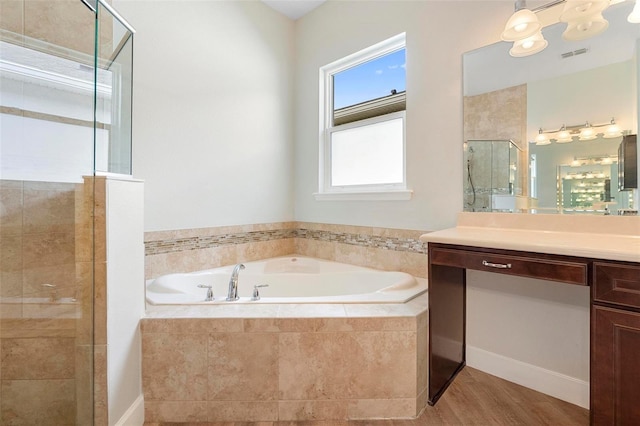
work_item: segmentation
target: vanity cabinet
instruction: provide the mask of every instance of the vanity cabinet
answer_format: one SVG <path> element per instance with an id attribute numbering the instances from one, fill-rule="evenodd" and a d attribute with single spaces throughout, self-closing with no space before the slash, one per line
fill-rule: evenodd
<path id="1" fill-rule="evenodd" d="M 640 263 L 543 253 L 500 249 L 486 247 L 430 242 L 428 247 L 429 303 L 429 354 L 428 403 L 434 405 L 465 364 L 466 340 L 466 270 L 475 270 L 591 286 L 590 401 L 591 425 L 640 425 Z"/>
<path id="2" fill-rule="evenodd" d="M 640 365 L 640 266 L 632 264 L 595 261 L 593 265 L 592 305 L 591 314 L 591 425 L 631 425 L 640 423 Z"/>

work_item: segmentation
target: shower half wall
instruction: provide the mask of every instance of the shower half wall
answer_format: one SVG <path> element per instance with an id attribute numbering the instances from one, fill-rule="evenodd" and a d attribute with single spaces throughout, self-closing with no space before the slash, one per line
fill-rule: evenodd
<path id="1" fill-rule="evenodd" d="M 43 2 L 14 0 L 0 3 L 0 425 L 44 424 L 71 425 L 106 424 L 105 397 L 97 387 L 94 399 L 94 269 L 94 175 L 99 171 L 130 174 L 130 126 L 132 33 L 100 2 L 67 1 Z"/>

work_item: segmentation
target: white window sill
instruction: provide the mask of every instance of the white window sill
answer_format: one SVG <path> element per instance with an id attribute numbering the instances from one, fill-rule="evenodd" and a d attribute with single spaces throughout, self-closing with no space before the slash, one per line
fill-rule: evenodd
<path id="1" fill-rule="evenodd" d="M 388 191 L 371 191 L 349 192 L 331 192 L 315 193 L 313 194 L 316 201 L 351 201 L 355 200 L 360 201 L 404 201 L 412 199 L 413 190 L 390 190 Z"/>

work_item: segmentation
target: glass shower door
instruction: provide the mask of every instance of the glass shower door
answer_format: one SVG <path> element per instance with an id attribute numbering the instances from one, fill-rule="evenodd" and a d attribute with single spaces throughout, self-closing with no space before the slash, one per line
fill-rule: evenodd
<path id="1" fill-rule="evenodd" d="M 107 423 L 106 371 L 106 330 L 101 330 L 98 342 L 94 323 L 97 270 L 103 272 L 104 259 L 96 260 L 95 246 L 105 247 L 104 238 L 97 242 L 94 233 L 95 173 L 131 174 L 131 117 L 133 30 L 109 5 L 100 0 L 57 0 L 53 2 L 26 0 L 1 0 L 0 8 L 0 425 L 83 425 Z M 101 273 L 100 290 L 103 294 L 106 284 Z"/>
<path id="2" fill-rule="evenodd" d="M 87 425 L 93 422 L 93 179 L 85 179 L 94 175 L 94 42 L 95 14 L 81 2 L 64 0 L 54 2 L 0 1 L 0 402 L 0 425 L 24 424 Z"/>

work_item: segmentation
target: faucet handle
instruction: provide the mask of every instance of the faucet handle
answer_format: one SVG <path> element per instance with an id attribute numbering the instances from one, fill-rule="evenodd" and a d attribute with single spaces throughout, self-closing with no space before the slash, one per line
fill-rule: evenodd
<path id="1" fill-rule="evenodd" d="M 212 289 L 212 285 L 198 284 L 197 287 L 200 288 L 205 288 L 209 290 L 207 290 L 207 294 L 205 300 L 206 301 L 214 301 L 214 297 Z"/>
<path id="2" fill-rule="evenodd" d="M 254 301 L 260 300 L 260 297 L 258 288 L 266 287 L 270 286 L 267 284 L 263 284 L 259 285 L 254 285 L 253 295 L 252 296 L 251 300 Z"/>
<path id="3" fill-rule="evenodd" d="M 42 286 L 42 287 L 51 289 L 50 297 L 49 298 L 51 302 L 56 302 L 58 299 L 57 286 L 54 284 L 45 283 L 40 285 Z"/>

